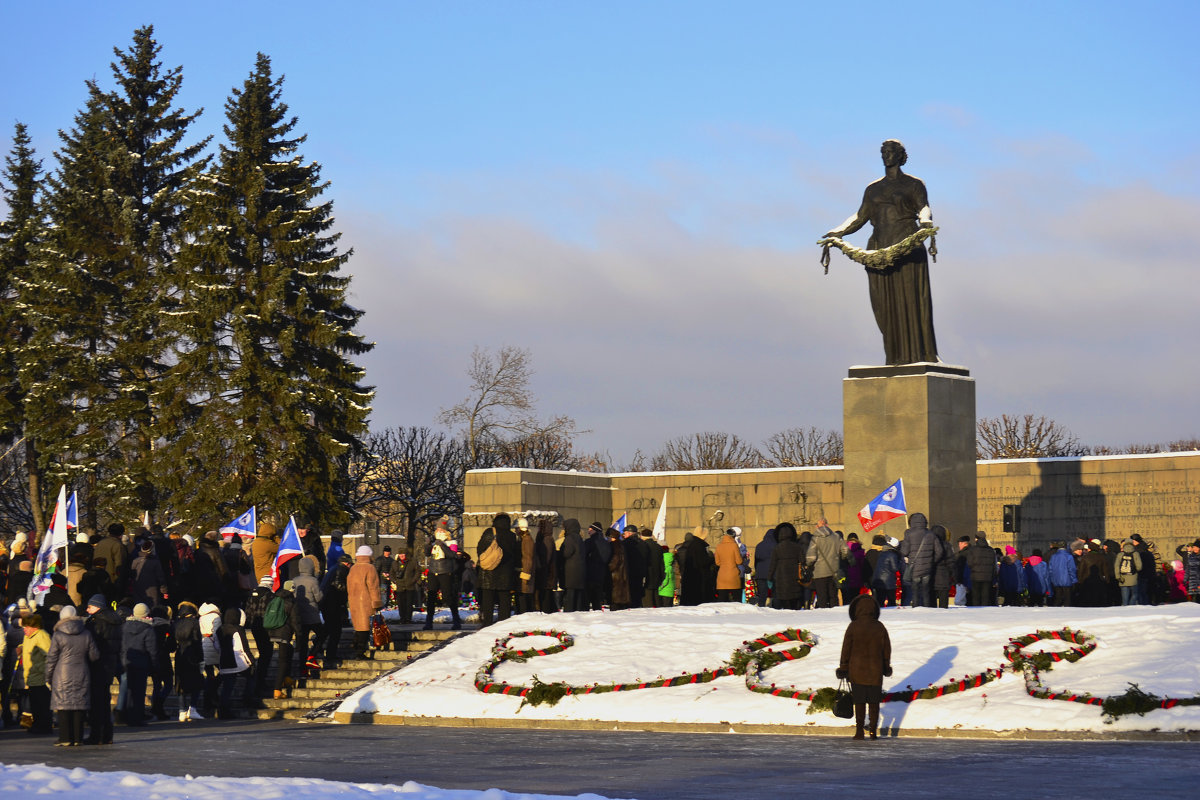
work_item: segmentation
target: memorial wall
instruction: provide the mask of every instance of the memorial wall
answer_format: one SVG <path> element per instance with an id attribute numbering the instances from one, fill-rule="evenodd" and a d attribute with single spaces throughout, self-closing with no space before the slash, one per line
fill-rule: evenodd
<path id="1" fill-rule="evenodd" d="M 855 508 L 844 508 L 841 466 L 750 470 L 603 474 L 513 469 L 478 470 L 468 473 L 465 492 L 464 543 L 471 550 L 495 513 L 502 511 L 561 521 L 574 516 L 585 528 L 594 521 L 607 526 L 625 512 L 631 524 L 653 527 L 665 494 L 667 543 L 672 546 L 699 525 L 714 545 L 718 533 L 733 525 L 743 529 L 745 543 L 752 548 L 776 522 L 791 521 L 800 531 L 812 529 L 823 514 L 835 529 L 862 534 Z M 1035 546 L 1046 550 L 1052 539 L 1126 537 L 1136 532 L 1156 544 L 1160 553 L 1173 553 L 1175 546 L 1200 537 L 1200 452 L 1145 455 L 991 461 L 977 462 L 978 522 L 994 546 L 1015 545 L 1027 555 Z M 905 529 L 903 518 L 884 524 L 878 531 L 899 538 Z M 1004 532 L 1005 505 L 1020 531 Z M 951 531 L 952 537 L 973 532 Z"/>

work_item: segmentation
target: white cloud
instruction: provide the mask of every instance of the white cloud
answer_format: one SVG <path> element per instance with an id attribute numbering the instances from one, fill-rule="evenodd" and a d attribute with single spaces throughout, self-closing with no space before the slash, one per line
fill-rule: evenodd
<path id="1" fill-rule="evenodd" d="M 380 345 L 367 361 L 370 379 L 380 385 L 374 424 L 426 424 L 465 393 L 464 371 L 473 346 L 512 343 L 534 351 L 535 385 L 543 413 L 567 413 L 591 431 L 583 445 L 628 458 L 636 447 L 651 451 L 669 437 L 702 429 L 725 430 L 753 440 L 794 425 L 841 426 L 841 381 L 848 366 L 883 358 L 860 269 L 837 254 L 828 277 L 821 272 L 815 238 L 853 211 L 861 185 L 831 195 L 836 165 L 795 162 L 775 175 L 699 172 L 677 163 L 635 181 L 612 175 L 527 174 L 510 184 L 502 175 L 456 180 L 437 204 L 450 209 L 458 189 L 469 212 L 383 220 L 342 213 L 341 223 L 356 251 L 354 292 L 367 311 L 363 330 Z M 1189 225 L 1200 213 L 1197 197 L 1171 195 L 1146 183 L 1102 187 L 1078 177 L 1090 157 L 1083 147 L 1061 139 L 999 146 L 1001 167 L 954 175 L 960 207 L 935 207 L 942 258 L 931 270 L 942 359 L 971 367 L 977 379 L 980 414 L 1033 411 L 1055 417 L 1090 443 L 1161 440 L 1196 434 L 1192 401 L 1200 387 L 1193 348 L 1200 332 Z"/>

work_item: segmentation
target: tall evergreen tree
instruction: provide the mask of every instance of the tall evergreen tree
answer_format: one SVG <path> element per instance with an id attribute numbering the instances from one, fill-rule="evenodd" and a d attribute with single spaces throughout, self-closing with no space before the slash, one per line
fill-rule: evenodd
<path id="1" fill-rule="evenodd" d="M 28 286 L 33 278 L 30 266 L 30 255 L 42 236 L 43 217 L 38 202 L 42 166 L 35 154 L 26 126 L 19 122 L 15 125 L 12 151 L 6 158 L 0 190 L 8 209 L 7 217 L 0 224 L 0 450 L 7 451 L 19 468 L 12 469 L 11 475 L 24 474 L 28 492 L 32 526 L 35 531 L 43 531 L 42 494 L 35 438 L 26 432 L 24 390 L 21 384 L 20 372 L 32 331 L 24 309 Z"/>
<path id="2" fill-rule="evenodd" d="M 181 257 L 183 291 L 180 312 L 173 315 L 177 362 L 160 389 L 163 432 L 184 431 L 161 454 L 179 479 L 173 485 L 180 514 L 200 525 L 218 522 L 252 504 L 281 520 L 295 511 L 325 525 L 346 523 L 351 513 L 344 469 L 349 456 L 360 447 L 373 390 L 363 385 L 364 371 L 349 359 L 372 348 L 353 330 L 362 312 L 346 303 L 349 276 L 339 274 L 352 252 L 338 252 L 331 202 L 319 200 L 329 184 L 321 181 L 319 164 L 304 161 L 297 150 L 307 137 L 294 135 L 297 120 L 280 99 L 283 78 L 273 79 L 269 57 L 260 53 L 251 75 L 226 103 L 228 145 L 221 145 L 217 168 L 198 183 L 189 218 L 189 242 Z"/>
<path id="3" fill-rule="evenodd" d="M 112 72 L 116 88 L 107 92 L 90 80 L 86 107 L 76 115 L 74 129 L 60 134 L 57 171 L 48 178 L 47 211 L 50 223 L 46 241 L 36 256 L 39 272 L 34 313 L 39 319 L 32 349 L 37 362 L 28 379 L 29 408 L 47 469 L 67 480 L 88 482 L 90 498 L 103 498 L 108 514 L 128 517 L 157 509 L 161 495 L 156 481 L 155 384 L 167 372 L 169 349 L 162 323 L 177 303 L 174 262 L 179 246 L 186 191 L 208 164 L 200 156 L 208 141 L 185 145 L 187 130 L 199 115 L 174 107 L 182 82 L 181 67 L 163 71 L 151 26 L 136 30 L 129 50 L 116 49 Z M 88 524 L 98 523 L 95 502 L 86 507 Z"/>

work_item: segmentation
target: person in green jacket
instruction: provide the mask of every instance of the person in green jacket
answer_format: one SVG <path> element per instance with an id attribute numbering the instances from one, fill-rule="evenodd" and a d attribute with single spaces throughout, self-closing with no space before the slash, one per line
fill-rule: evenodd
<path id="1" fill-rule="evenodd" d="M 675 555 L 669 550 L 664 548 L 662 556 L 664 563 L 664 578 L 658 589 L 658 593 L 660 600 L 659 605 L 666 607 L 675 605 L 676 583 L 674 565 Z"/>

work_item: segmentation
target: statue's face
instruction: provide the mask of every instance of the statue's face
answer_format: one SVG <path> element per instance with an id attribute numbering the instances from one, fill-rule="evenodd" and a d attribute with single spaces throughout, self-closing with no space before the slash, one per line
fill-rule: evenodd
<path id="1" fill-rule="evenodd" d="M 884 165 L 888 167 L 900 165 L 904 163 L 904 149 L 899 145 L 892 142 L 885 142 L 881 148 L 881 154 Z"/>

